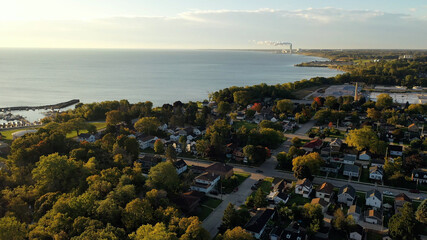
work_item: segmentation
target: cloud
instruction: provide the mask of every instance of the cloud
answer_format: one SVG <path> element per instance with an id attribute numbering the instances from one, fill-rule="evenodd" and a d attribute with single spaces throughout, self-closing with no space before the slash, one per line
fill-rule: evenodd
<path id="1" fill-rule="evenodd" d="M 5 21 L 0 21 L 0 46 L 7 47 L 88 47 L 111 48 L 115 47 L 124 48 L 258 48 L 262 47 L 271 48 L 276 44 L 266 43 L 260 45 L 250 40 L 276 40 L 280 42 L 292 42 L 294 47 L 311 48 L 427 48 L 426 44 L 423 40 L 427 38 L 426 19 L 414 17 L 410 15 L 364 10 L 346 10 L 334 8 L 314 8 L 290 11 L 273 9 L 241 10 L 214 10 L 210 11 L 194 10 L 182 13 L 174 17 L 166 16 L 120 16 L 87 20 L 51 21 L 31 21 L 27 22 Z"/>

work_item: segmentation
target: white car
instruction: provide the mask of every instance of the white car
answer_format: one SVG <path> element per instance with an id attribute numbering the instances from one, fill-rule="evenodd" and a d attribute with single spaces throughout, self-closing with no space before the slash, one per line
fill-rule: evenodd
<path id="1" fill-rule="evenodd" d="M 394 196 L 394 193 L 393 193 L 389 191 L 383 191 L 383 194 L 386 195 L 390 196 Z"/>

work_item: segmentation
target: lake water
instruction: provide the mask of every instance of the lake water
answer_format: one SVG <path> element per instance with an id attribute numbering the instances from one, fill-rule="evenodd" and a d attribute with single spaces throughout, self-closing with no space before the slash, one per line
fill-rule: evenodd
<path id="1" fill-rule="evenodd" d="M 165 103 L 172 103 L 177 100 L 185 102 L 202 100 L 207 99 L 208 93 L 231 86 L 244 86 L 262 83 L 273 84 L 291 82 L 318 76 L 328 77 L 336 75 L 339 71 L 326 68 L 311 68 L 293 67 L 298 63 L 323 59 L 309 56 L 277 54 L 269 52 L 248 51 L 190 50 L 84 50 L 52 49 L 0 49 L 0 107 L 52 104 L 78 98 L 85 103 L 98 101 L 127 99 L 131 102 L 152 101 L 156 106 Z"/>

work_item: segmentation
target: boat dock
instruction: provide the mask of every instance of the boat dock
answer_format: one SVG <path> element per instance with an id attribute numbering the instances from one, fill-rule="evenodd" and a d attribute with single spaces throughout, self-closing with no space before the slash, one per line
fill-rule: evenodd
<path id="1" fill-rule="evenodd" d="M 69 101 L 51 105 L 35 106 L 26 106 L 10 107 L 0 108 L 0 112 L 17 111 L 23 111 L 32 110 L 43 109 L 50 110 L 57 109 L 61 109 L 66 107 L 71 106 L 80 102 L 80 100 L 78 99 L 74 99 Z"/>

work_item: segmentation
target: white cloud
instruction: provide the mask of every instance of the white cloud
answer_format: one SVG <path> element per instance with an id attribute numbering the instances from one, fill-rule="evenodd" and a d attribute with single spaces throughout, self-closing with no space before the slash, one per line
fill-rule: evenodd
<path id="1" fill-rule="evenodd" d="M 403 14 L 395 14 L 379 11 L 357 10 L 347 10 L 332 8 L 321 8 L 319 9 L 305 9 L 292 11 L 272 9 L 242 10 L 220 10 L 210 11 L 194 10 L 182 13 L 175 17 L 161 16 L 144 17 L 136 16 L 125 16 L 87 20 L 51 21 L 30 21 L 26 22 L 8 21 L 0 21 L 0 46 L 9 47 L 111 47 L 134 48 L 260 48 L 252 39 L 260 40 L 292 42 L 294 47 L 315 48 L 427 48 L 426 44 L 423 40 L 427 38 L 427 32 L 425 19 Z"/>

